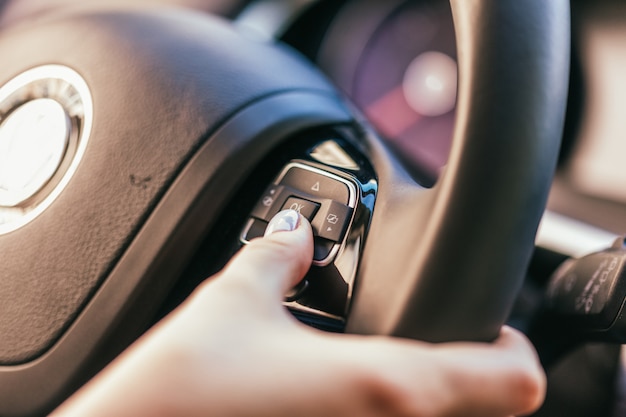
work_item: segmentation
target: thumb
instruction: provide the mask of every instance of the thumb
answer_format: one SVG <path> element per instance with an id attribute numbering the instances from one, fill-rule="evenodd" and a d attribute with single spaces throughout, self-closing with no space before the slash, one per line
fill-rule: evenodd
<path id="1" fill-rule="evenodd" d="M 311 266 L 313 255 L 313 236 L 310 224 L 307 220 L 294 210 L 285 210 L 275 215 L 269 224 L 264 237 L 253 240 L 236 255 L 219 275 L 220 284 L 235 286 L 244 289 L 247 294 L 252 290 L 255 298 L 265 297 L 270 302 L 281 302 L 285 293 L 302 279 Z"/>

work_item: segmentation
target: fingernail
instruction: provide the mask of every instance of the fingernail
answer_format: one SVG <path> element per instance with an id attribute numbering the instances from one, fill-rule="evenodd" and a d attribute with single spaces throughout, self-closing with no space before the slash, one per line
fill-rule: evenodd
<path id="1" fill-rule="evenodd" d="M 271 220 L 268 225 L 264 234 L 264 236 L 268 236 L 277 232 L 288 231 L 293 231 L 299 226 L 300 216 L 298 212 L 294 210 L 285 210 L 276 214 Z"/>

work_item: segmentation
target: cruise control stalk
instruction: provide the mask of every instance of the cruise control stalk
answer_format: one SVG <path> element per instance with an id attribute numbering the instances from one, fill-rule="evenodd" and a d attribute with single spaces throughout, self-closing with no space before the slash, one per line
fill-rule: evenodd
<path id="1" fill-rule="evenodd" d="M 626 297 L 626 242 L 624 237 L 619 237 L 610 248 L 575 259 L 568 259 L 556 270 L 550 279 L 543 308 L 533 322 L 529 335 L 538 350 L 542 362 L 546 367 L 580 344 L 586 342 L 604 342 L 620 344 L 626 343 L 626 313 L 623 308 Z"/>

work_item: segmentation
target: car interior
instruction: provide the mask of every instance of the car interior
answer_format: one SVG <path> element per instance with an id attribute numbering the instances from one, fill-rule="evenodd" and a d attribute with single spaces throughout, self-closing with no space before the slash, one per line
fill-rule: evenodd
<path id="1" fill-rule="evenodd" d="M 314 262 L 306 278 L 286 295 L 284 304 L 299 321 L 324 331 L 405 337 L 431 342 L 495 340 L 503 323 L 523 331 L 535 345 L 548 377 L 547 399 L 535 416 L 626 416 L 626 358 L 620 351 L 626 340 L 626 271 L 626 167 L 621 158 L 626 106 L 626 4 L 617 0 L 483 0 L 141 0 L 134 2 L 91 0 L 0 0 L 0 287 L 0 416 L 35 416 L 48 414 L 186 297 L 252 239 L 262 236 L 271 217 L 283 209 L 295 209 L 312 222 L 315 239 Z"/>

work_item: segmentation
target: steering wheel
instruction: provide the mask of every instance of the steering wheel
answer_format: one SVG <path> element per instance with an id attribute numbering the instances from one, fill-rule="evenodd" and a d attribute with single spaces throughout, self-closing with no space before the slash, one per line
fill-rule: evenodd
<path id="1" fill-rule="evenodd" d="M 270 213 L 290 204 L 311 204 L 316 231 L 316 263 L 306 281 L 309 288 L 296 288 L 285 302 L 304 322 L 341 331 L 417 338 L 434 342 L 454 340 L 493 340 L 506 319 L 528 263 L 557 158 L 565 110 L 569 64 L 569 3 L 565 0 L 452 1 L 459 57 L 459 97 L 452 153 L 446 170 L 434 188 L 426 189 L 410 177 L 360 115 L 311 64 L 287 48 L 250 39 L 219 18 L 177 9 L 83 10 L 54 13 L 4 29 L 0 37 L 0 229 L 0 414 L 7 416 L 37 415 L 52 409 L 143 332 L 156 317 L 177 301 L 170 294 L 185 295 L 205 274 L 217 269 L 246 240 L 253 237 Z"/>

